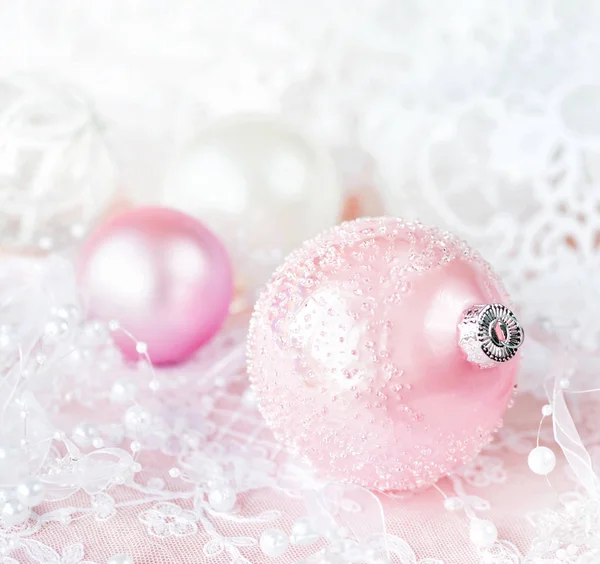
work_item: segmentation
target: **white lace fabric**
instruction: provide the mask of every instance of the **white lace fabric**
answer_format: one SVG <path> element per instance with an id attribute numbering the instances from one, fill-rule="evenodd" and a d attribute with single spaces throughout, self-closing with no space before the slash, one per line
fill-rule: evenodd
<path id="1" fill-rule="evenodd" d="M 135 563 L 311 563 L 386 562 L 409 564 L 588 564 L 600 561 L 599 509 L 592 476 L 600 463 L 599 393 L 565 397 L 589 458 L 560 457 L 548 480 L 529 471 L 526 456 L 536 444 L 542 405 L 559 397 L 543 389 L 561 350 L 567 350 L 580 390 L 597 388 L 598 304 L 600 208 L 599 4 L 593 0 L 560 1 L 512 0 L 501 3 L 378 0 L 349 3 L 343 0 L 252 0 L 144 2 L 110 0 L 78 7 L 66 1 L 6 0 L 0 25 L 0 71 L 45 68 L 80 84 L 95 101 L 121 172 L 124 189 L 138 202 L 159 201 L 162 178 L 176 150 L 196 128 L 215 116 L 240 110 L 276 112 L 307 129 L 330 147 L 365 156 L 374 168 L 343 174 L 380 187 L 390 213 L 443 226 L 468 240 L 503 276 L 527 328 L 538 325 L 555 327 L 561 338 L 550 345 L 528 329 L 520 395 L 497 439 L 475 462 L 429 491 L 399 497 L 321 482 L 274 442 L 255 409 L 243 368 L 245 320 L 242 316 L 192 362 L 173 371 L 157 373 L 158 391 L 147 390 L 153 378 L 144 362 L 132 369 L 106 352 L 104 341 L 83 345 L 87 328 L 75 323 L 68 334 L 97 360 L 83 370 L 57 365 L 68 375 L 63 388 L 43 391 L 60 396 L 61 411 L 40 427 L 52 437 L 41 471 L 58 476 L 71 494 L 35 508 L 35 518 L 16 528 L 0 527 L 0 563 L 102 564 L 115 554 L 127 553 Z M 74 301 L 72 281 L 62 269 L 39 283 L 54 290 L 37 309 L 31 303 L 19 319 L 25 339 L 42 333 L 49 310 Z M 110 403 L 111 386 L 125 377 L 145 391 L 142 404 L 153 416 L 150 431 L 139 436 L 123 423 L 123 412 L 132 406 Z M 90 444 L 65 456 L 73 428 L 84 420 L 93 421 L 104 442 L 104 462 L 88 457 Z M 479 548 L 471 540 L 472 525 L 484 519 L 495 524 L 498 540 L 489 548 Z M 559 451 L 550 419 L 545 418 L 539 443 Z M 267 556 L 268 544 L 281 532 L 290 544 L 278 557 Z M 78 479 L 60 474 L 72 464 Z M 139 439 L 141 453 L 128 448 Z"/>

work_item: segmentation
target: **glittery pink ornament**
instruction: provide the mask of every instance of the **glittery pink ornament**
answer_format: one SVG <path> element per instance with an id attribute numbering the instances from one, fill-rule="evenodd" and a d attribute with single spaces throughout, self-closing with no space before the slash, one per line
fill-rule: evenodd
<path id="1" fill-rule="evenodd" d="M 508 295 L 481 256 L 450 234 L 393 218 L 376 218 L 345 223 L 308 242 L 286 260 L 273 277 L 256 305 L 248 339 L 248 368 L 260 408 L 270 429 L 293 451 L 305 457 L 322 476 L 385 490 L 407 490 L 428 486 L 477 454 L 502 424 L 502 417 L 511 399 L 519 363 L 517 351 L 525 335 L 511 311 L 504 304 Z"/>
<path id="2" fill-rule="evenodd" d="M 145 342 L 150 359 L 157 364 L 168 364 L 182 361 L 213 336 L 226 318 L 233 293 L 232 271 L 226 251 L 215 235 L 197 220 L 183 213 L 165 208 L 138 208 L 126 212 L 110 220 L 92 235 L 82 249 L 78 267 L 78 276 L 84 298 L 88 303 L 89 312 L 92 317 L 107 320 L 115 319 L 138 340 Z M 139 358 L 135 343 L 116 334 L 117 342 L 124 353 L 131 358 Z"/>

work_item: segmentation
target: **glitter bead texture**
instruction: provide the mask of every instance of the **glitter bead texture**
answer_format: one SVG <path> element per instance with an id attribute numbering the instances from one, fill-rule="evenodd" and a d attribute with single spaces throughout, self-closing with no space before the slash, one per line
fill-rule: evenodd
<path id="1" fill-rule="evenodd" d="M 502 416 L 510 401 L 519 364 L 517 359 L 485 370 L 468 361 L 458 345 L 458 325 L 464 312 L 475 304 L 504 303 L 508 297 L 486 262 L 465 244 L 449 234 L 395 218 L 374 218 L 345 223 L 306 243 L 277 270 L 256 305 L 248 340 L 248 368 L 261 410 L 270 428 L 290 449 L 306 458 L 322 476 L 383 490 L 404 490 L 425 487 L 476 455 L 502 424 Z"/>

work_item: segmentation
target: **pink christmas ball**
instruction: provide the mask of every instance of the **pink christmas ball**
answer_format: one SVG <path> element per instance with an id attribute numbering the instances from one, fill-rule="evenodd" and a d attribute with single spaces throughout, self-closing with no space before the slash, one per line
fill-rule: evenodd
<path id="1" fill-rule="evenodd" d="M 93 233 L 82 249 L 78 266 L 78 279 L 91 317 L 106 320 L 118 320 L 121 326 L 147 345 L 148 353 L 154 364 L 169 364 L 183 361 L 215 334 L 227 316 L 233 292 L 232 271 L 226 250 L 214 234 L 197 220 L 183 213 L 165 208 L 140 208 L 127 211 L 110 220 Z M 131 359 L 139 358 L 135 343 L 131 339 L 116 333 L 117 342 L 125 355 Z"/>
<path id="2" fill-rule="evenodd" d="M 519 363 L 517 349 L 525 336 L 506 303 L 507 294 L 487 263 L 478 254 L 452 235 L 394 218 L 374 218 L 345 223 L 305 243 L 275 273 L 258 301 L 251 323 L 248 342 L 248 369 L 262 415 L 279 440 L 309 461 L 321 476 L 383 490 L 408 490 L 428 486 L 478 453 L 502 424 L 502 417 L 511 399 Z"/>

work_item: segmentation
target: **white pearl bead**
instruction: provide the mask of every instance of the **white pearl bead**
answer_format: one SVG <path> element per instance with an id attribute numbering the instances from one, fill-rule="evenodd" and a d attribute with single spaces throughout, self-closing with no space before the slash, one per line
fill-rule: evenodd
<path id="1" fill-rule="evenodd" d="M 43 484 L 39 479 L 32 477 L 33 478 L 28 478 L 20 482 L 17 486 L 16 491 L 18 499 L 25 505 L 28 507 L 34 507 L 38 505 L 44 500 L 45 488 Z"/>
<path id="2" fill-rule="evenodd" d="M 549 404 L 547 404 L 542 407 L 542 414 L 547 417 L 548 416 L 549 416 L 553 413 L 553 409 L 551 405 Z"/>
<path id="3" fill-rule="evenodd" d="M 461 499 L 454 497 L 452 498 L 446 498 L 444 501 L 444 508 L 448 511 L 456 511 L 461 509 L 465 506 Z"/>
<path id="4" fill-rule="evenodd" d="M 556 465 L 556 457 L 554 453 L 550 448 L 543 446 L 538 446 L 531 451 L 528 456 L 528 465 L 532 472 L 539 475 L 546 475 L 553 471 Z"/>
<path id="5" fill-rule="evenodd" d="M 18 525 L 26 521 L 29 517 L 30 512 L 29 508 L 17 499 L 10 499 L 4 503 L 1 513 L 2 520 L 9 526 Z"/>
<path id="6" fill-rule="evenodd" d="M 149 429 L 151 422 L 151 416 L 149 412 L 141 406 L 136 405 L 127 409 L 125 413 L 125 424 L 128 430 L 133 432 L 136 431 L 143 431 Z"/>
<path id="7" fill-rule="evenodd" d="M 340 217 L 343 197 L 333 162 L 329 154 L 290 126 L 271 116 L 238 116 L 221 121 L 200 132 L 175 163 L 167 178 L 163 195 L 163 203 L 194 215 L 209 226 L 227 245 L 232 256 L 232 261 L 243 274 L 243 282 L 252 289 L 265 282 L 281 259 L 308 238 L 335 224 Z"/>
<path id="8" fill-rule="evenodd" d="M 119 554 L 112 556 L 107 562 L 107 564 L 134 564 L 134 562 L 132 558 L 125 554 Z"/>
<path id="9" fill-rule="evenodd" d="M 498 533 L 495 524 L 487 520 L 474 519 L 471 523 L 470 528 L 470 540 L 477 546 L 483 548 L 489 548 L 496 542 Z"/>
<path id="10" fill-rule="evenodd" d="M 287 549 L 289 545 L 289 541 L 288 537 L 282 529 L 269 529 L 262 534 L 260 540 L 260 547 L 264 554 L 274 558 L 282 555 Z"/>
<path id="11" fill-rule="evenodd" d="M 100 433 L 98 427 L 91 423 L 87 422 L 83 422 L 76 425 L 73 431 L 73 439 L 78 445 L 83 446 L 87 446 L 92 443 L 94 439 L 99 437 Z"/>
<path id="12" fill-rule="evenodd" d="M 122 379 L 117 381 L 112 385 L 110 393 L 110 398 L 111 402 L 116 403 L 124 403 L 131 402 L 135 397 L 137 389 L 136 385 L 132 382 L 128 380 Z"/>
<path id="13" fill-rule="evenodd" d="M 229 487 L 223 487 L 221 488 L 212 490 L 209 492 L 208 499 L 209 503 L 214 510 L 220 512 L 230 512 L 234 507 L 237 500 L 237 496 L 234 490 Z"/>

